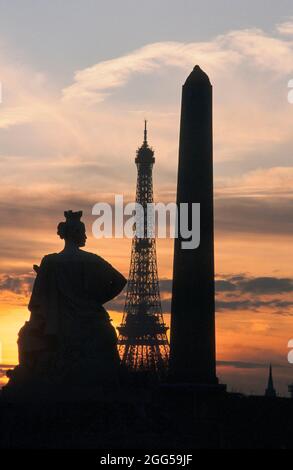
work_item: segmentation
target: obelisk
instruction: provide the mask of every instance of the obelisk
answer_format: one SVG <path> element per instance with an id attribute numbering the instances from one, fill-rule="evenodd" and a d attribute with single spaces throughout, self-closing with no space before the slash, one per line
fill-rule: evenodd
<path id="1" fill-rule="evenodd" d="M 177 204 L 188 203 L 191 214 L 191 203 L 200 203 L 200 244 L 198 248 L 192 249 L 183 248 L 181 235 L 175 240 L 171 321 L 170 378 L 172 382 L 202 385 L 214 385 L 218 383 L 216 375 L 215 342 L 215 301 L 214 278 L 214 243 L 213 198 L 213 140 L 212 117 L 212 86 L 208 76 L 196 65 L 183 86 L 182 98 L 177 197 Z M 179 212 L 179 227 L 181 216 Z"/>

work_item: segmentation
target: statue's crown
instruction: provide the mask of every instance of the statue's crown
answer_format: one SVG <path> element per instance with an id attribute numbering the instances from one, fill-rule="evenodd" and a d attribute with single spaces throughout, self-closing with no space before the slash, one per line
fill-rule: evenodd
<path id="1" fill-rule="evenodd" d="M 64 214 L 65 217 L 67 222 L 76 222 L 80 221 L 81 217 L 82 217 L 83 213 L 82 211 L 73 212 L 72 210 L 67 210 L 69 211 L 65 211 Z"/>

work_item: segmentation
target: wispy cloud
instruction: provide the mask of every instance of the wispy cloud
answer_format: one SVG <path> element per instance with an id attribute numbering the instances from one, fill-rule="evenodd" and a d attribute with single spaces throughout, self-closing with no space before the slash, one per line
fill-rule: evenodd
<path id="1" fill-rule="evenodd" d="M 256 197 L 257 196 L 269 197 L 273 195 L 277 195 L 292 198 L 293 196 L 293 166 L 286 166 L 282 167 L 260 168 L 245 173 L 240 176 L 229 177 L 229 176 L 216 178 L 216 187 L 218 194 L 235 197 L 236 195 Z"/>
<path id="2" fill-rule="evenodd" d="M 96 64 L 86 69 L 77 71 L 74 78 L 74 84 L 64 89 L 63 94 L 65 100 L 71 100 L 75 99 L 96 103 L 103 100 L 117 89 L 123 86 L 137 74 L 147 74 L 157 72 L 166 67 L 175 67 L 188 70 L 197 63 L 202 64 L 211 73 L 216 74 L 227 68 L 238 66 L 245 61 L 275 73 L 287 73 L 293 71 L 292 43 L 278 38 L 271 37 L 259 29 L 248 29 L 240 31 L 233 31 L 217 37 L 209 42 L 184 43 L 174 42 L 165 42 L 150 44 L 123 56 Z"/>
<path id="3" fill-rule="evenodd" d="M 96 64 L 93 66 L 83 70 L 77 71 L 75 75 L 75 83 L 63 90 L 63 95 L 65 100 L 79 99 L 77 100 L 88 101 L 95 103 L 100 102 L 116 89 L 122 87 L 136 74 L 147 74 L 156 72 L 165 67 L 177 67 L 187 69 L 195 65 L 195 61 L 208 65 L 213 69 L 223 66 L 224 64 L 237 62 L 239 54 L 226 51 L 215 43 L 204 42 L 202 43 L 191 43 L 187 44 L 176 42 L 162 42 L 148 45 L 134 51 L 121 57 Z"/>
<path id="4" fill-rule="evenodd" d="M 286 36 L 290 36 L 293 35 L 293 16 L 286 21 L 278 24 L 277 27 L 277 31 L 281 34 Z"/>
<path id="5" fill-rule="evenodd" d="M 282 313 L 287 314 L 292 312 L 293 302 L 285 295 L 293 292 L 293 279 L 272 277 L 251 277 L 240 275 L 231 275 L 216 280 L 216 293 L 217 295 L 216 308 L 218 312 L 228 311 L 232 312 L 239 311 L 246 311 L 250 313 L 256 312 L 267 311 L 270 313 L 280 314 Z M 164 313 L 170 313 L 171 303 L 172 279 L 162 279 L 160 282 L 160 288 L 162 299 L 162 305 Z M 115 299 L 108 303 L 108 308 L 118 312 L 122 312 L 124 307 L 125 297 L 125 291 Z"/>
<path id="6" fill-rule="evenodd" d="M 283 278 L 271 276 L 263 277 L 255 277 L 241 274 L 237 275 L 220 276 L 216 281 L 216 290 L 217 294 L 216 305 L 216 309 L 220 312 L 224 311 L 231 312 L 235 311 L 262 312 L 280 315 L 281 314 L 287 315 L 293 313 L 293 303 L 291 298 L 293 290 L 293 278 Z"/>
<path id="7" fill-rule="evenodd" d="M 268 364 L 266 363 L 249 362 L 239 361 L 217 361 L 217 365 L 221 367 L 232 367 L 238 369 L 268 369 Z M 282 368 L 285 366 L 278 364 L 274 364 L 274 369 L 277 368 Z"/>

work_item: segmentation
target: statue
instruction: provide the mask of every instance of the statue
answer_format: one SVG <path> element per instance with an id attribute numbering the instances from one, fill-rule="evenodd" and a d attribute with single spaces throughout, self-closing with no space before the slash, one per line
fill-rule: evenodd
<path id="1" fill-rule="evenodd" d="M 29 321 L 21 328 L 18 339 L 19 357 L 19 365 L 7 373 L 10 380 L 5 388 L 7 392 L 11 390 L 40 390 L 46 394 L 57 390 L 84 389 L 104 385 L 117 385 L 120 360 L 117 349 L 117 336 L 108 314 L 103 305 L 121 292 L 126 283 L 126 279 L 106 261 L 98 256 L 80 249 L 85 246 L 87 237 L 85 226 L 81 221 L 82 212 L 68 211 L 64 213 L 66 221 L 59 223 L 57 233 L 65 242 L 64 249 L 59 253 L 49 254 L 42 259 L 40 266 L 33 266 L 37 274 L 28 308 L 31 313 Z"/>

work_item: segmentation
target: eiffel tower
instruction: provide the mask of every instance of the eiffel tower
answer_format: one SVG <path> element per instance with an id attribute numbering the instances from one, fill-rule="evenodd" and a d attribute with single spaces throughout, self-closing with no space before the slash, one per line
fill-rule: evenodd
<path id="1" fill-rule="evenodd" d="M 157 268 L 156 245 L 154 230 L 153 223 L 145 216 L 140 222 L 142 231 L 139 237 L 136 230 L 133 235 L 130 267 L 125 306 L 122 322 L 118 329 L 119 333 L 118 340 L 118 348 L 122 363 L 131 371 L 144 371 L 157 378 L 163 378 L 167 370 L 169 351 L 169 344 L 167 336 L 167 328 L 164 322 L 162 312 Z M 141 205 L 146 215 L 147 204 L 153 204 L 153 188 L 152 171 L 155 161 L 153 149 L 149 147 L 147 140 L 147 121 L 145 121 L 144 138 L 142 146 L 138 149 L 135 161 L 138 170 L 136 193 L 136 202 Z"/>

